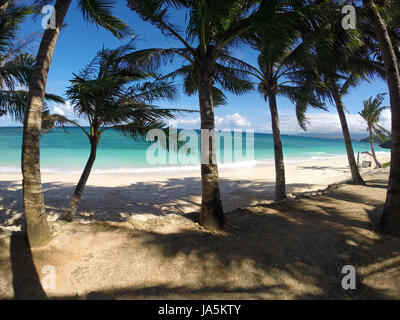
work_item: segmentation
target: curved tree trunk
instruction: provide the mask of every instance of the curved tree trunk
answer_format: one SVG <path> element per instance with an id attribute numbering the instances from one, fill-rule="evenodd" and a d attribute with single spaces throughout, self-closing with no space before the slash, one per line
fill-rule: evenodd
<path id="1" fill-rule="evenodd" d="M 201 142 L 202 146 L 201 150 L 202 154 L 201 172 L 202 182 L 202 199 L 200 217 L 200 225 L 210 229 L 218 230 L 224 228 L 224 215 L 223 208 L 220 196 L 220 182 L 219 178 L 218 167 L 215 161 L 216 156 L 215 153 L 216 149 L 214 128 L 215 128 L 214 110 L 212 98 L 212 81 L 210 73 L 205 67 L 199 77 L 199 98 L 201 122 L 201 129 L 211 133 L 208 143 L 208 150 L 203 149 L 205 140 Z"/>
<path id="2" fill-rule="evenodd" d="M 75 216 L 81 199 L 83 195 L 84 189 L 94 164 L 96 158 L 97 148 L 99 140 L 95 138 L 91 138 L 91 152 L 85 167 L 78 183 L 68 207 L 64 216 L 63 219 L 67 221 L 72 222 Z"/>
<path id="3" fill-rule="evenodd" d="M 334 99 L 339 116 L 343 134 L 344 139 L 347 153 L 348 160 L 351 172 L 352 178 L 352 182 L 356 184 L 360 184 L 364 185 L 365 183 L 361 176 L 355 159 L 354 152 L 346 118 L 344 111 L 344 107 L 339 94 L 337 92 L 333 92 Z"/>
<path id="4" fill-rule="evenodd" d="M 50 66 L 61 27 L 70 4 L 72 0 L 58 0 L 55 5 L 56 15 L 56 29 L 47 29 L 43 36 L 31 77 L 28 98 L 28 106 L 24 121 L 22 152 L 23 198 L 26 229 L 29 242 L 32 247 L 45 245 L 50 239 L 50 233 L 47 222 L 42 191 L 40 165 L 40 146 L 41 118 L 44 95 Z"/>
<path id="5" fill-rule="evenodd" d="M 400 74 L 395 53 L 388 33 L 385 24 L 372 0 L 363 0 L 364 6 L 368 9 L 379 43 L 383 56 L 390 96 L 392 120 L 392 138 L 391 163 L 386 202 L 380 224 L 384 232 L 393 235 L 400 236 Z"/>
<path id="6" fill-rule="evenodd" d="M 274 145 L 275 167 L 276 178 L 275 183 L 275 199 L 278 201 L 285 200 L 286 198 L 285 172 L 284 161 L 280 129 L 279 119 L 276 100 L 276 95 L 271 93 L 268 96 L 270 110 L 271 114 L 272 128 Z"/>
<path id="7" fill-rule="evenodd" d="M 371 147 L 371 151 L 372 155 L 377 167 L 379 168 L 383 167 L 382 166 L 378 160 L 375 153 L 374 146 L 374 138 L 372 132 L 372 128 L 373 127 L 369 126 L 370 137 L 371 141 L 370 140 Z"/>

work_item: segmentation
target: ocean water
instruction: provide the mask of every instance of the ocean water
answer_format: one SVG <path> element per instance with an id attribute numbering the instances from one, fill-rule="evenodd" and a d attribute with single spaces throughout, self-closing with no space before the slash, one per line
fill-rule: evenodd
<path id="1" fill-rule="evenodd" d="M 196 164 L 151 164 L 146 157 L 146 153 L 152 143 L 144 140 L 136 141 L 124 136 L 113 130 L 109 130 L 103 133 L 98 149 L 96 162 L 93 169 L 93 173 L 113 173 L 155 171 L 160 170 L 180 170 L 193 169 Z M 51 133 L 43 135 L 41 139 L 41 167 L 44 172 L 80 173 L 85 165 L 90 151 L 90 145 L 88 139 L 79 128 L 69 128 L 67 134 L 61 130 L 56 130 Z M 344 140 L 336 140 L 283 135 L 282 138 L 285 162 L 292 163 L 314 160 L 316 161 L 329 158 L 342 157 L 346 154 Z M 272 134 L 254 133 L 254 159 L 246 159 L 246 140 L 244 132 L 242 138 L 242 158 L 238 159 L 232 154 L 232 161 L 224 161 L 224 142 L 221 143 L 219 165 L 235 167 L 253 165 L 259 163 L 273 163 L 274 159 Z M 21 146 L 22 142 L 22 127 L 0 127 L 0 171 L 20 171 Z M 353 146 L 355 153 L 369 150 L 369 143 L 353 141 Z M 376 152 L 388 153 L 388 150 L 376 146 Z"/>

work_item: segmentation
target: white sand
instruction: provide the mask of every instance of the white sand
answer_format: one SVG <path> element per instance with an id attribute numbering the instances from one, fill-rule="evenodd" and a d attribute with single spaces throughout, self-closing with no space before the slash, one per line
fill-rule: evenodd
<path id="1" fill-rule="evenodd" d="M 78 219 L 82 221 L 89 220 L 114 221 L 119 222 L 132 220 L 137 221 L 145 220 L 151 217 L 169 214 L 181 214 L 198 211 L 201 200 L 201 191 L 200 171 L 171 171 L 160 173 L 118 174 L 91 174 L 79 210 Z M 225 168 L 220 169 L 222 199 L 225 211 L 273 200 L 275 174 L 273 165 L 257 165 L 253 167 Z M 298 193 L 308 191 L 314 191 L 326 188 L 329 184 L 341 182 L 350 178 L 350 172 L 347 162 L 347 157 L 306 162 L 294 164 L 286 163 L 286 180 L 288 193 Z M 55 220 L 62 214 L 67 205 L 79 178 L 78 174 L 64 174 L 42 173 L 42 179 L 46 206 L 48 210 L 49 220 Z M 9 229 L 17 229 L 21 221 L 22 212 L 21 193 L 21 173 L 0 173 L 0 225 Z M 382 155 L 378 157 L 382 163 L 390 161 L 389 155 Z M 362 174 L 366 173 L 373 169 L 362 169 Z"/>
<path id="2" fill-rule="evenodd" d="M 104 223 L 98 222 L 86 224 L 58 221 L 51 224 L 53 239 L 47 246 L 30 250 L 20 235 L 0 232 L 0 299 L 41 299 L 45 298 L 86 299 L 299 299 L 400 299 L 399 253 L 400 239 L 376 233 L 375 226 L 381 214 L 386 195 L 388 168 L 366 176 L 367 186 L 341 185 L 325 195 L 289 200 L 280 204 L 254 206 L 234 211 L 228 215 L 227 232 L 221 233 L 208 232 L 190 219 L 173 214 L 142 222 Z M 138 199 L 138 187 L 134 193 L 121 187 L 116 195 L 111 188 L 103 187 L 108 192 L 89 192 L 86 198 L 105 204 L 110 201 L 108 212 L 112 213 L 129 198 L 145 203 L 149 201 L 141 191 L 142 199 Z M 344 265 L 353 265 L 357 272 L 357 290 L 343 290 L 340 284 L 343 277 L 341 270 Z M 163 199 L 164 204 L 190 197 L 189 191 L 175 182 L 178 192 L 173 192 L 165 186 L 153 192 L 172 197 Z M 224 180 L 226 206 L 232 205 L 226 197 L 232 185 L 239 189 L 248 180 Z M 47 190 L 46 201 L 57 203 L 55 196 L 64 188 L 62 184 Z M 265 183 L 256 182 L 246 190 L 268 196 Z M 303 178 L 306 182 L 312 170 L 294 166 L 297 173 L 308 172 Z M 339 175 L 340 168 L 323 170 Z M 239 196 L 245 201 L 246 191 L 244 186 Z M 66 203 L 64 196 L 60 195 L 61 203 Z M 125 204 L 133 212 L 138 205 L 130 207 Z"/>

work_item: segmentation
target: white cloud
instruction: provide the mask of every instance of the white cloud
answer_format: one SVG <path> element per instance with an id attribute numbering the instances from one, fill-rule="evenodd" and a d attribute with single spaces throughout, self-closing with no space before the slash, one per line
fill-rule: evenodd
<path id="1" fill-rule="evenodd" d="M 342 130 L 338 114 L 331 112 L 320 112 L 318 113 L 311 113 L 307 115 L 308 122 L 306 133 L 318 135 L 329 135 L 337 137 L 342 137 Z M 238 113 L 234 113 L 226 116 L 216 116 L 215 119 L 216 127 L 219 129 L 235 129 L 239 128 L 246 129 L 253 129 L 257 132 L 265 132 L 270 133 L 272 132 L 270 119 L 265 125 L 255 126 L 242 115 Z M 280 116 L 280 128 L 282 134 L 300 134 L 304 132 L 298 124 L 296 116 L 293 114 L 284 114 Z M 360 135 L 367 135 L 367 127 L 365 122 L 361 116 L 357 114 L 346 114 L 346 117 L 351 134 Z M 192 119 L 181 119 L 177 121 L 178 127 L 190 129 L 196 129 L 200 128 L 200 117 Z M 391 114 L 390 110 L 385 110 L 382 114 L 380 123 L 384 128 L 391 129 Z"/>
<path id="2" fill-rule="evenodd" d="M 63 109 L 57 106 L 53 106 L 53 111 L 52 113 L 63 115 L 65 115 L 65 113 Z"/>
<path id="3" fill-rule="evenodd" d="M 53 105 L 51 110 L 53 114 L 54 113 L 62 115 L 71 120 L 73 120 L 79 123 L 81 125 L 86 126 L 90 125 L 86 118 L 83 117 L 81 118 L 75 113 L 73 107 L 70 102 L 70 101 L 66 100 L 65 104 L 57 104 Z"/>
<path id="4" fill-rule="evenodd" d="M 22 123 L 16 122 L 12 120 L 9 116 L 4 116 L 0 117 L 0 127 L 7 127 L 18 126 L 22 126 Z"/>
<path id="5" fill-rule="evenodd" d="M 391 130 L 391 110 L 388 108 L 383 111 L 380 118 L 380 125 L 389 130 Z"/>
<path id="6" fill-rule="evenodd" d="M 313 113 L 307 115 L 308 122 L 307 127 L 307 133 L 314 134 L 323 134 L 342 135 L 342 130 L 338 114 L 325 112 L 326 113 Z M 352 134 L 367 134 L 367 125 L 363 118 L 357 114 L 346 114 L 346 117 L 349 129 Z M 296 117 L 294 116 L 284 116 L 280 117 L 280 122 L 281 132 L 284 134 L 294 134 L 303 133 L 303 131 L 298 124 Z M 391 126 L 391 114 L 390 110 L 386 110 L 382 113 L 380 124 L 384 127 L 390 130 Z M 270 129 L 270 121 L 268 126 Z M 265 130 L 269 132 L 271 130 Z"/>
<path id="7" fill-rule="evenodd" d="M 252 124 L 243 116 L 238 113 L 228 115 L 224 116 L 216 116 L 215 119 L 216 128 L 221 129 L 235 129 L 240 128 L 244 129 L 248 128 L 252 129 Z M 178 127 L 182 128 L 193 129 L 200 129 L 200 117 L 193 119 L 181 119 L 177 121 Z"/>
<path id="8" fill-rule="evenodd" d="M 199 117 L 195 119 L 181 119 L 177 120 L 178 127 L 180 127 L 190 129 L 198 129 L 200 126 L 200 117 Z"/>
<path id="9" fill-rule="evenodd" d="M 71 102 L 67 100 L 63 106 L 65 110 L 67 110 L 69 112 L 73 113 L 74 111 L 73 112 L 73 107 L 71 103 L 69 103 Z"/>
<path id="10" fill-rule="evenodd" d="M 74 112 L 74 110 L 70 102 L 70 101 L 66 100 L 65 104 L 57 104 L 53 105 L 52 112 L 55 113 L 68 116 L 76 116 Z"/>
<path id="11" fill-rule="evenodd" d="M 224 117 L 216 116 L 215 119 L 216 127 L 220 129 L 244 128 L 251 128 L 252 124 L 244 117 L 238 113 L 233 113 L 235 114 L 228 115 Z"/>

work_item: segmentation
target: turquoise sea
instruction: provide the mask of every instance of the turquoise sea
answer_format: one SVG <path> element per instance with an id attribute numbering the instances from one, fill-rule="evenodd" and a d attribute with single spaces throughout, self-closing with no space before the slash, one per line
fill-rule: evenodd
<path id="1" fill-rule="evenodd" d="M 152 143 L 144 141 L 135 141 L 114 131 L 108 130 L 102 135 L 93 172 L 106 173 L 141 172 L 145 170 L 165 170 L 171 168 L 176 169 L 176 165 L 159 165 L 149 164 L 146 158 L 146 151 Z M 70 128 L 67 133 L 57 129 L 51 133 L 43 135 L 41 139 L 41 166 L 43 172 L 51 172 L 74 173 L 81 172 L 89 155 L 90 146 L 87 138 L 79 128 Z M 285 163 L 291 163 L 345 156 L 346 152 L 343 140 L 325 139 L 282 135 Z M 22 135 L 22 127 L 0 127 L 0 171 L 20 171 L 20 166 Z M 271 134 L 254 133 L 254 158 L 253 163 L 273 163 L 273 142 Z M 355 153 L 369 150 L 369 144 L 353 141 L 353 145 Z M 239 166 L 248 163 L 246 159 L 239 161 L 234 160 L 230 163 L 220 163 L 224 166 Z M 388 150 L 376 146 L 376 151 L 388 153 Z M 180 169 L 190 168 L 190 165 L 184 166 L 180 165 Z"/>

